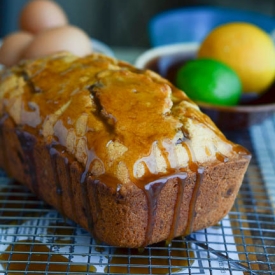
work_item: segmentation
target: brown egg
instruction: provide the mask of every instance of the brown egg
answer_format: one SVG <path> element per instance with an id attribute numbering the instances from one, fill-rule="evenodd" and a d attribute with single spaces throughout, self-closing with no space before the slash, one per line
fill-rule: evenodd
<path id="1" fill-rule="evenodd" d="M 19 24 L 21 29 L 35 34 L 39 32 L 47 29 L 67 25 L 68 21 L 66 14 L 58 4 L 52 1 L 48 0 L 33 0 L 28 2 L 21 12 L 19 20 Z"/>
<path id="2" fill-rule="evenodd" d="M 2 46 L 0 48 L 0 63 L 8 67 L 17 64 L 20 60 L 25 50 L 32 41 L 34 37 L 32 34 L 25 32 L 17 32 L 9 35 L 4 38 Z"/>
<path id="3" fill-rule="evenodd" d="M 64 51 L 68 51 L 76 55 L 81 57 L 91 53 L 92 49 L 90 40 L 88 36 L 85 32 L 78 28 L 73 26 L 65 26 L 46 30 L 37 34 L 34 39 L 28 47 L 25 52 L 23 56 L 25 58 L 34 58 L 51 54 L 57 52 Z"/>

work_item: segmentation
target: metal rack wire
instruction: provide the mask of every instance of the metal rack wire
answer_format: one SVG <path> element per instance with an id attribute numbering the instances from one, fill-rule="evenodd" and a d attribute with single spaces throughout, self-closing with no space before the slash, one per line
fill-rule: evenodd
<path id="1" fill-rule="evenodd" d="M 230 132 L 225 134 L 231 139 L 247 147 L 253 153 L 253 158 L 247 172 L 241 189 L 231 212 L 218 225 L 195 233 L 184 239 L 175 239 L 170 246 L 159 244 L 147 247 L 142 251 L 127 249 L 120 249 L 97 243 L 87 232 L 71 221 L 63 219 L 61 215 L 37 198 L 22 186 L 11 180 L 1 170 L 0 177 L 0 274 L 145 274 L 271 274 L 275 274 L 275 125 L 275 116 L 260 125 L 254 126 L 248 130 L 236 133 Z"/>

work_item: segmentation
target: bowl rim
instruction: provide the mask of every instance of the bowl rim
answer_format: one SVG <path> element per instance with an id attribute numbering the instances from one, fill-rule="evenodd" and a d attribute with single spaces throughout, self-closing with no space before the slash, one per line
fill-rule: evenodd
<path id="1" fill-rule="evenodd" d="M 96 52 L 102 53 L 111 57 L 115 57 L 115 55 L 111 47 L 103 42 L 99 40 L 94 38 L 89 38 L 91 39 L 92 49 Z"/>
<path id="2" fill-rule="evenodd" d="M 195 56 L 196 52 L 198 49 L 200 43 L 196 42 L 185 42 L 183 43 L 178 43 L 161 46 L 156 47 L 148 49 L 139 56 L 137 58 L 134 64 L 137 68 L 141 69 L 145 69 L 145 67 L 150 61 L 163 55 L 168 56 L 179 54 L 183 54 L 183 51 L 185 51 L 184 53 Z M 210 104 L 202 102 L 194 101 L 198 106 L 210 109 L 229 112 L 239 112 L 248 113 L 260 111 L 267 111 L 265 112 L 275 111 L 275 103 L 244 105 L 226 106 Z"/>
<path id="3" fill-rule="evenodd" d="M 191 51 L 192 54 L 196 54 L 195 53 L 199 46 L 199 42 L 188 42 L 186 43 L 178 43 L 161 46 L 156 46 L 158 47 L 151 48 L 145 51 L 140 55 L 137 58 L 134 63 L 135 66 L 140 69 L 144 69 L 144 66 L 150 61 L 155 58 L 159 57 L 164 54 L 167 56 L 170 55 L 179 54 L 183 52 L 184 51 Z"/>
<path id="4" fill-rule="evenodd" d="M 264 112 L 262 111 L 268 112 L 275 111 L 275 103 L 260 104 L 246 105 L 226 106 L 220 106 L 212 104 L 210 104 L 202 102 L 198 102 L 194 101 L 200 108 L 205 108 L 218 111 L 234 112 L 251 113 Z"/>

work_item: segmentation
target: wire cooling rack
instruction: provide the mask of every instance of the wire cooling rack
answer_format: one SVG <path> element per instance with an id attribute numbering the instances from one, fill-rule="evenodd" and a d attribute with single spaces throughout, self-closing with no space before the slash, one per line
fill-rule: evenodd
<path id="1" fill-rule="evenodd" d="M 233 208 L 227 217 L 215 226 L 195 233 L 184 239 L 179 238 L 172 241 L 171 245 L 159 244 L 147 247 L 143 250 L 121 249 L 98 243 L 84 230 L 69 220 L 64 220 L 60 214 L 37 198 L 22 186 L 7 178 L 4 172 L 0 172 L 0 274 L 147 274 L 275 274 L 275 129 L 275 116 L 263 123 L 243 132 L 232 132 L 226 133 L 227 137 L 247 147 L 253 155 L 252 160 L 247 172 L 242 186 Z"/>

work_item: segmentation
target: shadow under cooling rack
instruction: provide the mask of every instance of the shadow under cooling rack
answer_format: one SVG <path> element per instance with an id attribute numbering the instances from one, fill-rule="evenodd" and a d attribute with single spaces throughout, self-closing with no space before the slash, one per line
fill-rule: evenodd
<path id="1" fill-rule="evenodd" d="M 121 249 L 98 243 L 84 230 L 70 220 L 64 220 L 60 214 L 38 199 L 22 186 L 11 180 L 1 170 L 0 177 L 0 274 L 145 274 L 249 274 L 275 274 L 275 145 L 275 119 L 273 117 L 262 124 L 243 132 L 231 132 L 225 133 L 229 139 L 243 145 L 251 151 L 253 157 L 242 186 L 233 208 L 229 214 L 216 226 L 195 233 L 184 239 L 179 238 L 172 241 L 169 247 L 162 243 L 147 247 L 142 251 L 131 249 Z"/>

